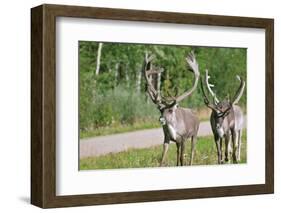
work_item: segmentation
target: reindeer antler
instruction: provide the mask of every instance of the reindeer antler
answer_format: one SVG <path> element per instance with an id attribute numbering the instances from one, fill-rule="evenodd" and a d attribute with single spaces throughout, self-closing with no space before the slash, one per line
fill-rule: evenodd
<path id="1" fill-rule="evenodd" d="M 187 55 L 186 60 L 189 66 L 190 70 L 190 71 L 194 73 L 194 80 L 192 88 L 187 91 L 181 95 L 175 98 L 176 102 L 179 102 L 191 95 L 193 93 L 197 86 L 200 74 L 199 70 L 199 66 L 196 60 L 194 53 L 194 51 L 192 51 Z"/>
<path id="2" fill-rule="evenodd" d="M 201 88 L 204 98 L 204 102 L 206 106 L 213 110 L 217 111 L 216 106 L 216 105 L 210 103 L 210 102 L 207 95 L 206 96 L 205 90 L 203 85 L 203 81 L 201 77 L 201 82 L 200 86 L 201 84 Z"/>
<path id="3" fill-rule="evenodd" d="M 213 99 L 213 103 L 210 103 L 210 102 L 207 95 L 206 94 L 204 89 L 202 77 L 201 80 L 201 87 L 204 98 L 204 102 L 206 105 L 208 107 L 213 110 L 217 112 L 221 112 L 221 110 L 218 106 L 218 105 L 220 102 L 216 95 L 211 88 L 215 86 L 214 85 L 209 83 L 210 75 L 209 77 L 208 71 L 206 68 L 205 73 L 205 77 L 204 81 L 208 89 L 208 90 L 211 95 Z"/>
<path id="4" fill-rule="evenodd" d="M 219 101 L 216 95 L 211 88 L 215 86 L 214 85 L 209 83 L 210 75 L 209 77 L 208 71 L 206 68 L 205 75 L 205 82 L 208 89 L 208 90 L 212 96 L 215 104 L 218 104 L 219 102 Z"/>
<path id="5" fill-rule="evenodd" d="M 205 77 L 205 83 L 209 91 L 213 98 L 213 103 L 212 105 L 208 99 L 208 97 L 205 92 L 203 84 L 203 80 L 201 78 L 201 87 L 204 98 L 204 103 L 205 103 L 207 107 L 211 108 L 211 109 L 222 113 L 221 116 L 224 116 L 229 113 L 229 111 L 235 103 L 236 104 L 237 104 L 241 97 L 243 93 L 245 86 L 245 81 L 239 76 L 238 75 L 236 76 L 239 81 L 240 81 L 240 85 L 233 98 L 230 102 L 230 104 L 228 108 L 222 112 L 220 108 L 218 105 L 220 102 L 217 97 L 216 95 L 211 88 L 215 86 L 214 85 L 209 83 L 209 79 L 210 77 L 208 74 L 208 70 L 206 70 Z"/>
<path id="6" fill-rule="evenodd" d="M 145 54 L 145 58 L 144 75 L 145 79 L 147 83 L 147 91 L 150 97 L 154 104 L 159 105 L 159 107 L 162 103 L 161 96 L 156 90 L 152 84 L 150 80 L 150 75 L 155 74 L 161 73 L 164 70 L 162 69 L 152 69 L 151 63 L 154 58 L 154 55 L 148 55 L 147 51 Z"/>
<path id="7" fill-rule="evenodd" d="M 233 105 L 238 103 L 240 99 L 242 96 L 245 86 L 245 81 L 238 75 L 236 76 L 239 81 L 240 81 L 240 85 L 237 91 L 236 92 L 235 96 L 233 98 L 232 103 Z"/>
<path id="8" fill-rule="evenodd" d="M 200 76 L 198 64 L 195 57 L 193 50 L 187 57 L 186 60 L 188 64 L 191 71 L 192 72 L 193 72 L 195 77 L 194 80 L 192 88 L 187 91 L 181 95 L 180 96 L 168 94 L 169 96 L 168 98 L 162 97 L 156 90 L 153 86 L 150 80 L 149 76 L 153 74 L 158 74 L 160 73 L 164 70 L 160 68 L 161 69 L 152 68 L 151 63 L 152 59 L 153 60 L 154 56 L 152 55 L 149 56 L 147 52 L 146 51 L 145 60 L 145 66 L 144 73 L 145 79 L 147 83 L 147 90 L 149 95 L 153 102 L 159 106 L 164 107 L 162 106 L 169 107 L 174 105 L 174 104 L 179 102 L 191 95 L 196 88 L 198 83 L 199 76 Z"/>
<path id="9" fill-rule="evenodd" d="M 241 77 L 237 75 L 238 76 L 236 76 L 239 81 L 240 81 L 240 85 L 235 94 L 233 98 L 230 103 L 229 107 L 225 110 L 221 116 L 224 116 L 229 113 L 230 109 L 234 106 L 233 105 L 237 104 L 241 97 L 243 93 L 245 86 L 245 82 Z"/>

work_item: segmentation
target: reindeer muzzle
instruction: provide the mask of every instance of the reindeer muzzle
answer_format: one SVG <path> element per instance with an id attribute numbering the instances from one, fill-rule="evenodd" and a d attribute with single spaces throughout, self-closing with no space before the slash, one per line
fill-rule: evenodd
<path id="1" fill-rule="evenodd" d="M 222 127 L 218 126 L 216 128 L 217 133 L 221 139 L 224 135 L 224 131 Z"/>
<path id="2" fill-rule="evenodd" d="M 161 124 L 162 125 L 166 125 L 166 119 L 165 118 L 161 116 L 159 119 L 159 121 Z"/>

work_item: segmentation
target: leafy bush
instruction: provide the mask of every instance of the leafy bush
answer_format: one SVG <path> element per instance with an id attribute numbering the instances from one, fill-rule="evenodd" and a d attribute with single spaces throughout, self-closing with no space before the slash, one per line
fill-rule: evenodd
<path id="1" fill-rule="evenodd" d="M 150 120 L 157 120 L 159 114 L 152 103 L 146 101 L 146 96 L 143 94 L 138 94 L 134 92 L 129 91 L 125 86 L 119 86 L 113 90 L 109 90 L 105 92 L 101 93 L 97 92 L 91 93 L 93 94 L 91 103 L 88 99 L 81 99 L 84 101 L 80 103 L 80 129 L 84 130 L 88 128 L 92 129 L 117 125 L 128 124 L 132 125 L 137 122 L 141 121 Z M 87 106 L 86 110 L 85 108 L 86 104 Z"/>

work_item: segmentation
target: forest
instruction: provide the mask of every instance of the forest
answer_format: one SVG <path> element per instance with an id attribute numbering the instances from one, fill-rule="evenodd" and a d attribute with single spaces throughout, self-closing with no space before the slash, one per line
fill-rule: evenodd
<path id="1" fill-rule="evenodd" d="M 143 74 L 144 64 L 144 58 L 146 53 L 153 54 L 155 58 L 152 65 L 163 69 L 162 73 L 154 78 L 155 87 L 165 96 L 169 94 L 181 94 L 192 86 L 194 76 L 188 69 L 185 58 L 190 51 L 194 51 L 197 60 L 199 65 L 200 75 L 204 77 L 206 68 L 211 78 L 210 82 L 216 86 L 213 89 L 220 100 L 233 97 L 239 85 L 236 75 L 240 76 L 246 80 L 247 58 L 247 49 L 240 48 L 205 47 L 144 44 L 110 43 L 87 41 L 79 41 L 79 116 L 80 138 L 114 133 L 147 128 L 160 127 L 158 120 L 160 114 L 155 106 L 146 94 L 146 85 Z M 200 113 L 207 109 L 204 104 L 202 93 L 199 84 L 196 91 L 189 97 L 180 103 L 180 106 L 191 108 L 198 112 L 200 119 L 204 120 L 208 119 L 208 114 Z M 246 111 L 246 88 L 239 104 Z"/>

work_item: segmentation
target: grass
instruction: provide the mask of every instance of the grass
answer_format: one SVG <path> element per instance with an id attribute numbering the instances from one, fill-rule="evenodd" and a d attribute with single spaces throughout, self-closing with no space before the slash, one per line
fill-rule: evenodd
<path id="1" fill-rule="evenodd" d="M 118 153 L 112 153 L 102 156 L 85 158 L 80 160 L 80 170 L 106 169 L 131 168 L 158 167 L 161 158 L 162 152 L 162 145 L 154 147 L 141 149 L 130 149 L 126 151 Z M 193 165 L 210 165 L 217 164 L 217 157 L 215 144 L 212 135 L 207 137 L 200 137 L 197 142 Z M 176 166 L 176 147 L 175 143 L 170 143 L 168 154 L 166 160 L 166 166 Z M 245 130 L 242 138 L 241 157 L 241 163 L 246 163 L 246 149 L 247 145 L 246 140 L 246 132 Z M 190 142 L 189 140 L 186 146 L 184 164 L 188 165 L 190 154 Z"/>

